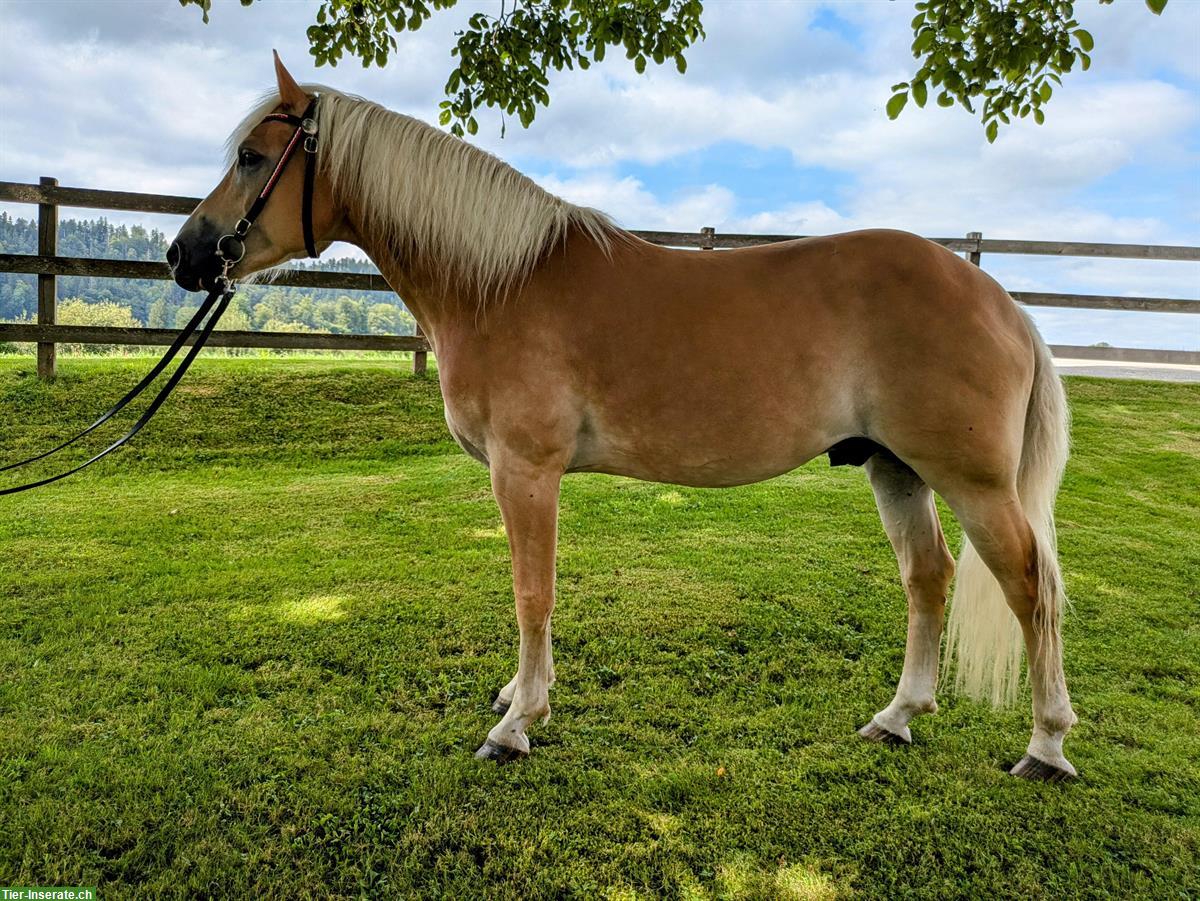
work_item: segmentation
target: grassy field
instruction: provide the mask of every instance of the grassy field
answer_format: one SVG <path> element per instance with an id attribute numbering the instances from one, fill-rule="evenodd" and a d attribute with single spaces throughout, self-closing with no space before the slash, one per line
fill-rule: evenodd
<path id="1" fill-rule="evenodd" d="M 861 742 L 853 731 L 890 698 L 902 662 L 906 603 L 863 473 L 818 462 L 767 484 L 724 491 L 690 490 L 598 476 L 569 476 L 563 492 L 553 720 L 531 731 L 533 757 L 502 769 L 470 758 L 494 721 L 487 704 L 516 667 L 506 543 L 484 469 L 456 450 L 445 431 L 436 383 L 378 361 L 203 360 L 149 429 L 115 459 L 59 485 L 0 501 L 0 884 L 98 884 L 102 897 L 280 897 L 785 898 L 941 896 L 1198 898 L 1200 882 L 1200 387 L 1073 379 L 1075 450 L 1060 505 L 1060 545 L 1074 607 L 1065 624 L 1068 679 L 1080 720 L 1067 745 L 1082 781 L 1046 787 L 1006 776 L 1028 740 L 1028 706 L 998 711 L 944 695 L 940 714 L 914 723 L 915 746 L 903 750 Z M 86 423 L 144 371 L 145 361 L 64 361 L 56 384 L 37 384 L 28 360 L 0 360 L 0 457 L 13 460 Z"/>

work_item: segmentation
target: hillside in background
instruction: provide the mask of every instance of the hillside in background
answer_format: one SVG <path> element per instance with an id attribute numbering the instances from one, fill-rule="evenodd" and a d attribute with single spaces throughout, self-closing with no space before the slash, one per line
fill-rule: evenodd
<path id="1" fill-rule="evenodd" d="M 313 331 L 343 334 L 414 334 L 415 321 L 393 293 L 287 287 L 268 285 L 242 287 L 221 323 L 221 328 L 269 331 Z M 197 306 L 195 296 L 166 281 L 63 276 L 58 279 L 58 293 L 64 314 L 58 320 L 66 324 L 115 325 L 130 325 L 129 320 L 146 327 L 179 327 L 190 318 Z M 104 217 L 90 220 L 65 219 L 59 222 L 58 248 L 61 256 L 147 261 L 162 261 L 169 242 L 160 230 L 112 224 Z M 36 276 L 0 273 L 0 321 L 31 320 L 36 314 Z M 37 221 L 0 214 L 0 253 L 36 254 Z M 350 272 L 377 272 L 371 263 L 349 257 L 298 265 L 303 268 Z"/>

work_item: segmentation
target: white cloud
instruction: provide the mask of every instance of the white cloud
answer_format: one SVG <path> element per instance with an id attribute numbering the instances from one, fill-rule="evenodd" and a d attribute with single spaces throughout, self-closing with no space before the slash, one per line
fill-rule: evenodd
<path id="1" fill-rule="evenodd" d="M 820 200 L 789 204 L 777 210 L 768 210 L 736 218 L 724 224 L 722 230 L 737 233 L 762 234 L 789 234 L 808 235 L 834 233 L 855 228 L 853 222 Z"/>
<path id="2" fill-rule="evenodd" d="M 725 222 L 736 204 L 736 197 L 726 187 L 707 185 L 667 201 L 660 200 L 638 180 L 629 176 L 621 177 L 599 172 L 593 172 L 577 178 L 564 179 L 553 175 L 534 176 L 538 183 L 548 190 L 577 204 L 605 210 L 620 224 L 628 228 L 647 230 L 693 231 L 700 227 L 697 223 Z"/>

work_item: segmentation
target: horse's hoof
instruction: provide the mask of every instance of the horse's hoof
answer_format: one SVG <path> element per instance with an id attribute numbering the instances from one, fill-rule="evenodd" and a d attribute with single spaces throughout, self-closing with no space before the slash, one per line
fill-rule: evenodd
<path id="1" fill-rule="evenodd" d="M 498 695 L 491 706 L 491 710 L 496 714 L 502 716 L 507 713 L 511 705 L 511 701 L 505 701 Z"/>
<path id="2" fill-rule="evenodd" d="M 911 733 L 907 726 L 903 728 L 903 733 L 895 733 L 883 727 L 873 719 L 858 730 L 858 734 L 863 738 L 870 741 L 887 744 L 909 746 L 912 742 Z"/>
<path id="3" fill-rule="evenodd" d="M 495 743 L 489 739 L 475 752 L 474 758 L 478 760 L 492 760 L 502 765 L 528 756 L 529 752 Z"/>
<path id="4" fill-rule="evenodd" d="M 1078 774 L 1069 763 L 1063 760 L 1061 765 L 1051 764 L 1027 754 L 1008 771 L 1011 775 L 1029 780 L 1055 783 L 1075 780 Z"/>

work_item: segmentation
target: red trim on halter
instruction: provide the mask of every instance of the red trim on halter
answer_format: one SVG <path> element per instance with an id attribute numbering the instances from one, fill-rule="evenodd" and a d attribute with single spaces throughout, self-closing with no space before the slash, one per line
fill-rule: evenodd
<path id="1" fill-rule="evenodd" d="M 235 226 L 233 232 L 218 239 L 215 250 L 217 257 L 224 263 L 224 273 L 228 272 L 231 266 L 241 260 L 244 253 L 244 239 L 262 211 L 302 138 L 305 142 L 306 160 L 301 216 L 305 247 L 309 257 L 318 257 L 312 233 L 312 198 L 316 151 L 317 129 L 315 121 L 311 121 L 316 109 L 317 98 L 313 98 L 302 118 L 283 113 L 268 114 L 262 121 L 280 121 L 294 125 L 295 129 L 268 180 L 246 214 Z M 230 246 L 227 254 L 225 245 L 227 241 Z"/>
<path id="2" fill-rule="evenodd" d="M 259 196 L 260 199 L 265 198 L 269 195 L 294 151 L 303 133 L 302 129 L 298 128 L 297 129 L 283 152 L 275 169 Z"/>

